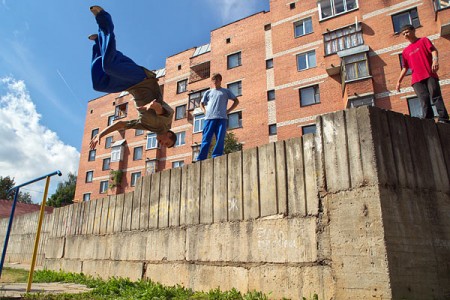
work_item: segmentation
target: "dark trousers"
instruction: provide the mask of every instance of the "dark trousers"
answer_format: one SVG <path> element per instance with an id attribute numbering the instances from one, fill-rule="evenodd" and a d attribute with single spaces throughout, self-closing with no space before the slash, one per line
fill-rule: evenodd
<path id="1" fill-rule="evenodd" d="M 97 14 L 96 19 L 99 27 L 98 36 L 93 47 L 92 56 L 91 72 L 93 87 L 95 90 L 108 93 L 120 92 L 125 90 L 134 85 L 138 84 L 147 78 L 144 69 L 129 58 L 116 49 L 116 44 L 113 21 L 109 13 L 103 10 Z"/>
<path id="2" fill-rule="evenodd" d="M 438 78 L 430 77 L 414 84 L 413 83 L 413 88 L 420 102 L 422 115 L 421 118 L 425 118 L 430 119 L 434 118 L 434 114 L 432 109 L 432 105 L 435 106 L 439 116 L 439 120 L 445 121 L 449 119 L 449 116 L 444 104 L 439 83 Z"/>

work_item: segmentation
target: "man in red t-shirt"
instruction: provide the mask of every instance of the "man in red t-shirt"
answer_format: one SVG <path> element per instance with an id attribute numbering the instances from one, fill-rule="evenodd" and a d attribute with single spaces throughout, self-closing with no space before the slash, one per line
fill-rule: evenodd
<path id="1" fill-rule="evenodd" d="M 403 50 L 402 54 L 403 60 L 403 66 L 396 86 L 396 90 L 400 91 L 400 84 L 409 68 L 412 72 L 412 79 L 411 84 L 420 102 L 422 113 L 421 117 L 425 118 L 434 119 L 434 114 L 432 108 L 432 104 L 435 106 L 439 115 L 439 122 L 449 123 L 449 117 L 443 101 L 437 73 L 439 69 L 438 54 L 437 50 L 427 37 L 419 38 L 415 35 L 415 28 L 409 24 L 402 27 L 400 32 L 411 44 Z"/>

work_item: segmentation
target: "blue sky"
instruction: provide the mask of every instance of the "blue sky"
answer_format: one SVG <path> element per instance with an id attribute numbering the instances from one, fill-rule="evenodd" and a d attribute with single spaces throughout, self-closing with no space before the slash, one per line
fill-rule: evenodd
<path id="1" fill-rule="evenodd" d="M 118 49 L 140 64 L 150 69 L 163 69 L 167 57 L 193 47 L 209 43 L 211 30 L 258 12 L 269 10 L 269 0 L 176 0 L 90 1 L 24 0 L 0 0 L 0 138 L 2 142 L 0 149 L 0 176 L 12 176 L 18 184 L 60 169 L 65 177 L 52 179 L 51 194 L 57 182 L 65 179 L 68 172 L 77 172 L 80 147 L 84 126 L 87 101 L 104 95 L 93 90 L 90 79 L 90 63 L 92 42 L 87 39 L 88 35 L 97 31 L 95 20 L 89 10 L 90 5 L 100 5 L 110 12 L 114 20 Z M 42 199 L 42 184 L 36 184 L 27 188 L 36 203 Z"/>

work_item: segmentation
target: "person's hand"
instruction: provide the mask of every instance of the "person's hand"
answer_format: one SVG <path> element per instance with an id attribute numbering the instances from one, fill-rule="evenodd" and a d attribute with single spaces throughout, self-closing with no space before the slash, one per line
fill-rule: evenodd
<path id="1" fill-rule="evenodd" d="M 90 142 L 90 149 L 93 150 L 95 149 L 96 145 L 100 143 L 100 138 L 98 133 L 96 136 L 94 136 Z"/>
<path id="2" fill-rule="evenodd" d="M 396 90 L 399 92 L 400 92 L 400 88 L 401 84 L 400 82 L 397 82 L 396 86 Z"/>
<path id="3" fill-rule="evenodd" d="M 147 104 L 139 107 L 137 107 L 137 109 L 138 111 L 143 112 L 144 112 L 150 109 L 150 103 Z"/>
<path id="4" fill-rule="evenodd" d="M 435 60 L 433 60 L 432 67 L 432 71 L 433 73 L 437 73 L 437 72 L 439 69 L 439 62 Z"/>

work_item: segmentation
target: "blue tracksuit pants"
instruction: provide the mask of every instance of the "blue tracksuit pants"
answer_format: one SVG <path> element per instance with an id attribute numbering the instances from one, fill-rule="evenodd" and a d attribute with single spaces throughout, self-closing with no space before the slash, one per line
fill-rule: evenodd
<path id="1" fill-rule="evenodd" d="M 215 135 L 216 139 L 216 143 L 212 153 L 212 158 L 217 157 L 223 155 L 224 147 L 224 142 L 227 129 L 227 119 L 206 119 L 204 126 L 202 140 L 199 154 L 196 161 L 200 161 L 206 159 L 208 155 L 209 149 L 213 135 Z"/>
<path id="2" fill-rule="evenodd" d="M 116 43 L 112 19 L 110 14 L 103 10 L 97 14 L 96 19 L 99 27 L 98 36 L 93 47 L 92 56 L 91 73 L 93 86 L 94 90 L 109 93 L 119 92 L 123 91 L 147 78 L 144 69 L 129 58 L 116 49 Z"/>

